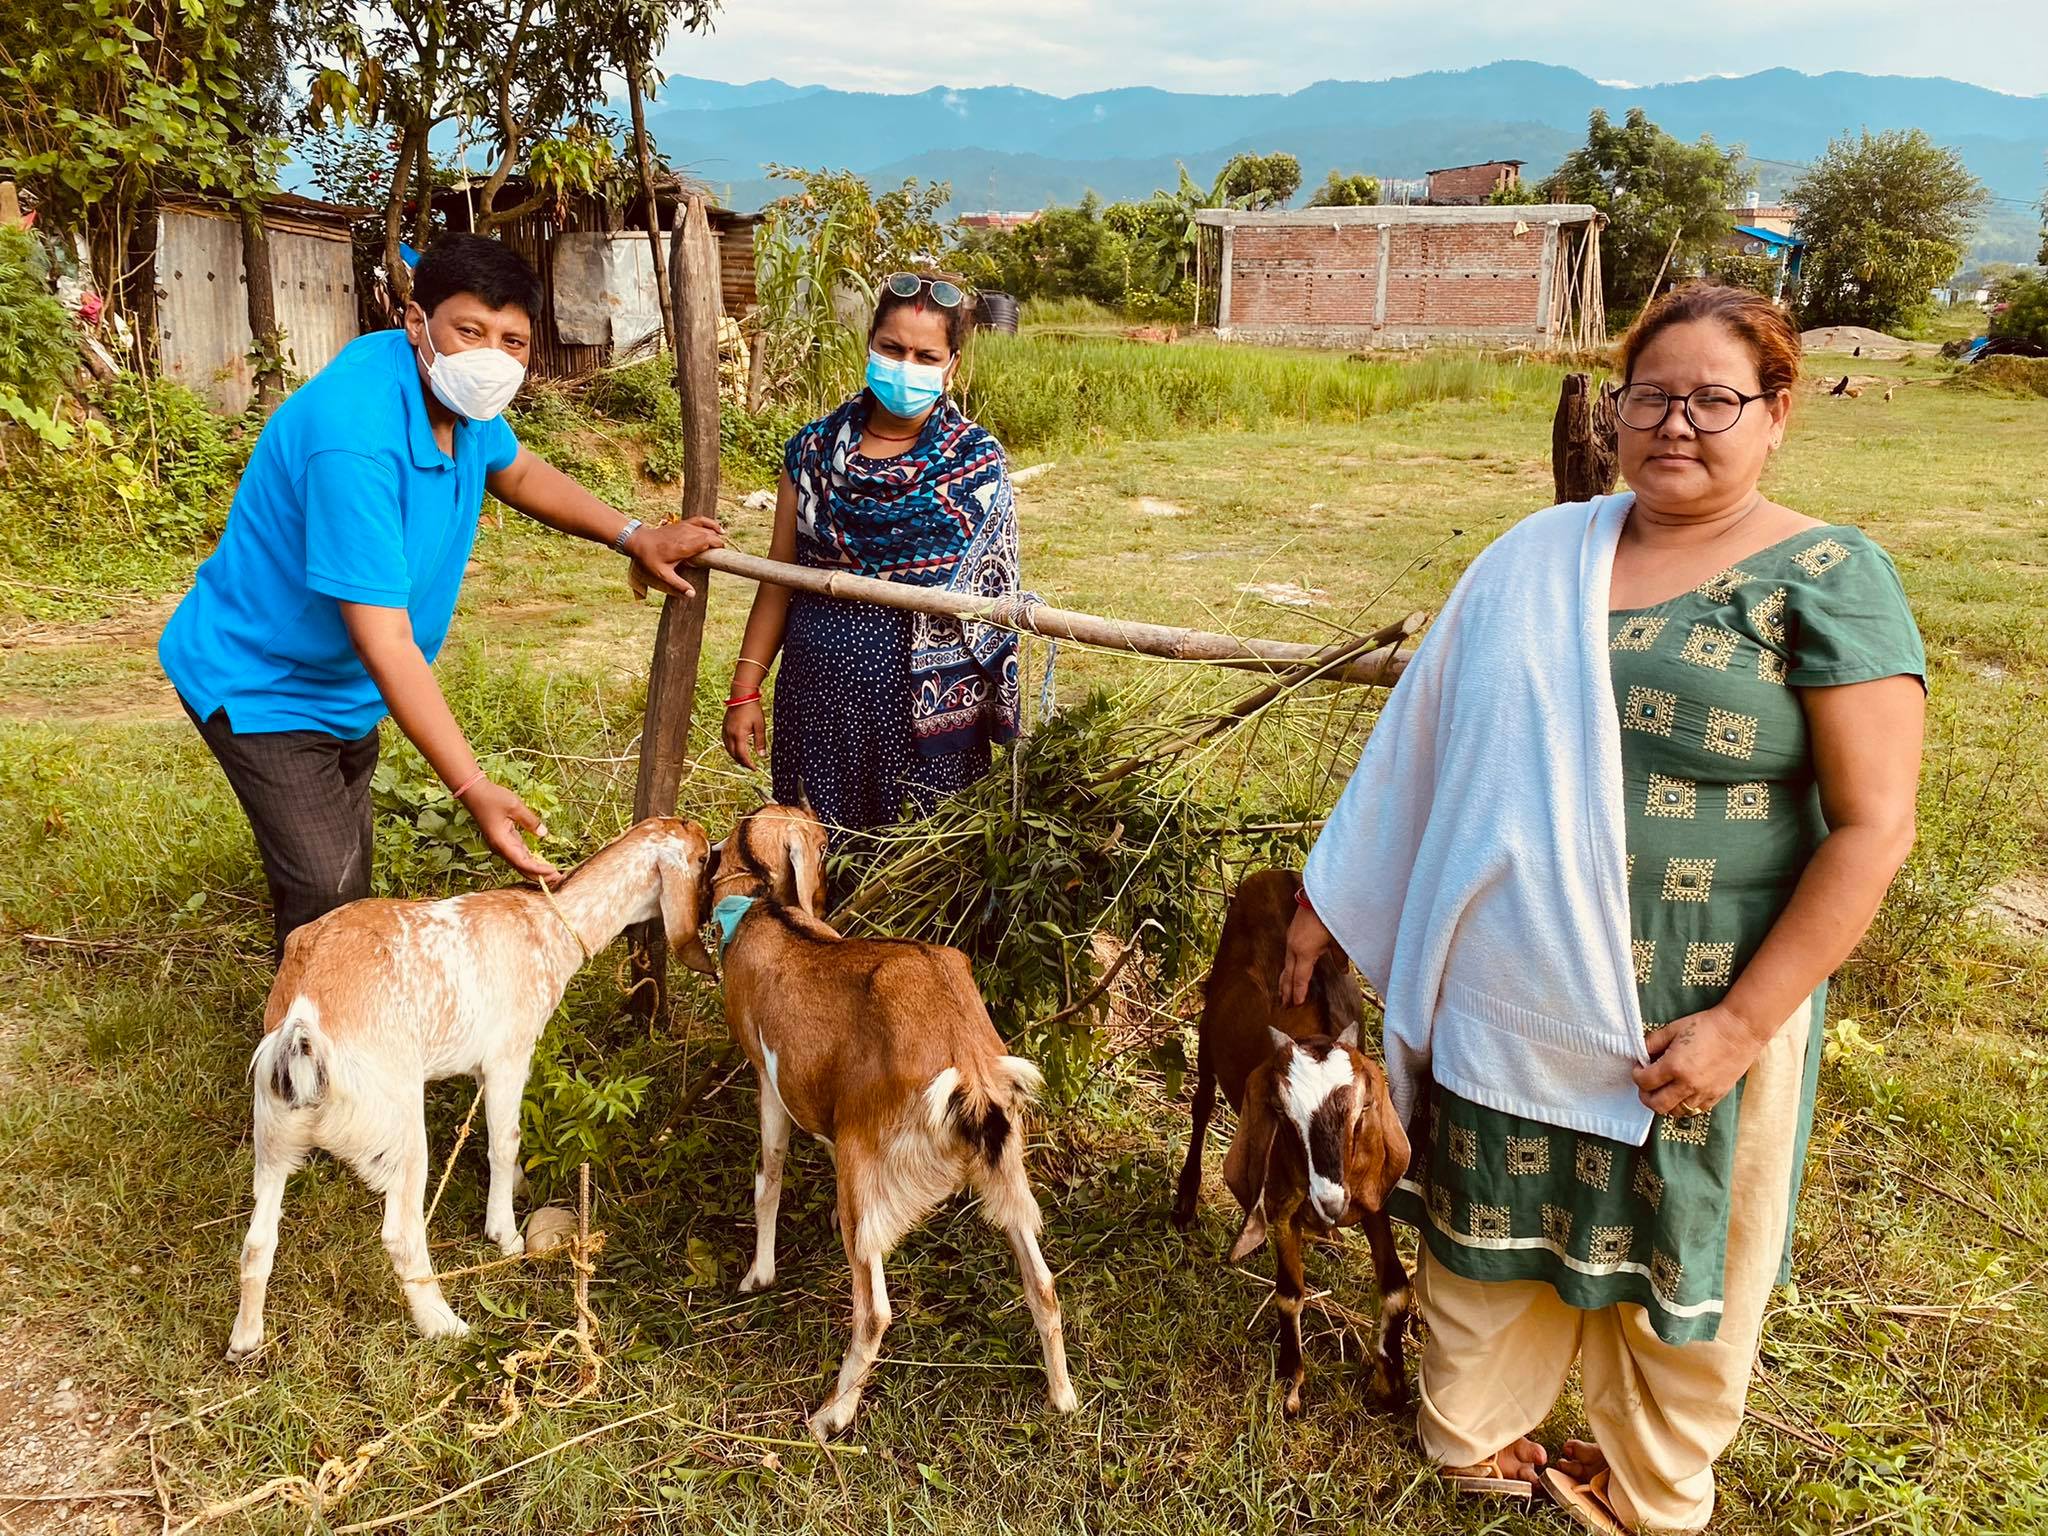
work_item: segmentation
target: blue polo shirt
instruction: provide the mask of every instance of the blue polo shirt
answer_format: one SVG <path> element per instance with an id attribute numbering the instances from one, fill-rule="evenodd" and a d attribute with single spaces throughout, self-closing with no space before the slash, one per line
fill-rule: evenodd
<path id="1" fill-rule="evenodd" d="M 505 420 L 457 421 L 452 459 L 435 442 L 413 348 L 402 329 L 361 336 L 280 406 L 263 429 L 237 490 L 222 538 L 159 640 L 159 662 L 176 689 L 202 720 L 223 708 L 235 733 L 313 730 L 352 740 L 376 728 L 387 706 L 353 648 L 340 613 L 339 602 L 406 609 L 420 651 L 431 663 L 444 643 L 475 538 L 487 476 L 511 465 L 519 443 Z"/>

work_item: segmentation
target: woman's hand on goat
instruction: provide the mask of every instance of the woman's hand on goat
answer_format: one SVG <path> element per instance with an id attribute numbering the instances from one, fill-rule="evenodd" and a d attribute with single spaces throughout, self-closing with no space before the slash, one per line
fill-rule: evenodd
<path id="1" fill-rule="evenodd" d="M 1672 1021 L 1648 1034 L 1644 1042 L 1651 1061 L 1632 1070 L 1641 1101 L 1656 1113 L 1669 1116 L 1699 1113 L 1713 1108 L 1747 1072 L 1767 1042 L 1748 1022 L 1722 1005 Z"/>
<path id="2" fill-rule="evenodd" d="M 1317 962 L 1332 942 L 1332 934 L 1308 906 L 1298 906 L 1290 923 L 1286 937 L 1286 956 L 1278 987 L 1278 1003 L 1285 1007 L 1299 1006 L 1306 1001 Z"/>
<path id="3" fill-rule="evenodd" d="M 517 793 L 486 778 L 479 780 L 461 798 L 477 824 L 488 847 L 521 875 L 553 885 L 563 877 L 558 868 L 527 846 L 523 831 L 542 832 L 541 819 Z"/>

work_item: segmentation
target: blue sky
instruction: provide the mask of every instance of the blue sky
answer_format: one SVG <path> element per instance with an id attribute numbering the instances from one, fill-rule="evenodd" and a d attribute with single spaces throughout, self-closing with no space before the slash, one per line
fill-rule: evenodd
<path id="1" fill-rule="evenodd" d="M 1645 84 L 1782 66 L 1815 73 L 1838 69 L 1880 74 L 1945 75 L 2021 95 L 2048 94 L 2048 0 L 1978 0 L 1949 6 L 1929 0 L 1311 0 L 1265 0 L 1254 6 L 1210 0 L 1018 0 L 1001 7 L 947 0 L 728 0 L 710 37 L 678 37 L 662 58 L 667 71 L 736 82 L 773 76 L 794 83 L 897 92 L 939 85 L 1018 85 L 1062 95 L 1129 85 L 1235 93 L 1293 90 L 1325 78 L 1374 79 L 1521 57 L 1567 65 L 1599 78 Z"/>

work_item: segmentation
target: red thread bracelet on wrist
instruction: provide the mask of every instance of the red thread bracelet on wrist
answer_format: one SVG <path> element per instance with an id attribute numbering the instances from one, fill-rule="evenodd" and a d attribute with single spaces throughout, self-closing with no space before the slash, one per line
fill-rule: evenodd
<path id="1" fill-rule="evenodd" d="M 485 771 L 481 768 L 458 788 L 451 791 L 453 797 L 459 801 L 466 794 L 487 776 Z"/>

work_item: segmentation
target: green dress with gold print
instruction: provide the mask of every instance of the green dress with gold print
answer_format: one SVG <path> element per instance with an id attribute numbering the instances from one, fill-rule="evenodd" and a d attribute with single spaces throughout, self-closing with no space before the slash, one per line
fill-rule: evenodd
<path id="1" fill-rule="evenodd" d="M 1718 1003 L 1778 918 L 1825 831 L 1798 690 L 1925 673 L 1924 650 L 1891 559 L 1854 527 L 1813 528 L 1770 547 L 1664 604 L 1611 614 L 1611 673 L 1621 726 L 1630 910 L 1636 977 L 1644 1020 L 1650 1029 Z M 1658 1118 L 1642 1148 L 1482 1107 L 1435 1085 L 1412 1167 L 1392 1209 L 1421 1230 L 1435 1260 L 1468 1279 L 1546 1281 L 1568 1304 L 1587 1309 L 1634 1301 L 1669 1344 L 1714 1337 L 1720 1324 L 1729 1188 L 1742 1090 L 1740 1084 L 1708 1114 Z M 1814 999 L 1794 1163 L 1795 1189 L 1812 1115 L 1825 987 Z"/>

